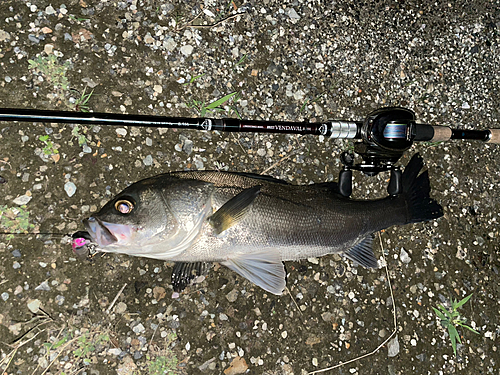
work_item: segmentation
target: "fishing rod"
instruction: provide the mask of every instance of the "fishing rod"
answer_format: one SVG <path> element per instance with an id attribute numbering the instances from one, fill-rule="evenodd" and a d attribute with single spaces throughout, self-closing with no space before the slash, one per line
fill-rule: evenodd
<path id="1" fill-rule="evenodd" d="M 320 135 L 333 139 L 347 139 L 360 140 L 354 144 L 354 151 L 362 157 L 362 163 L 354 164 L 354 153 L 343 152 L 341 159 L 344 167 L 339 176 L 339 189 L 341 194 L 347 197 L 352 194 L 352 170 L 358 170 L 371 177 L 383 171 L 391 171 L 391 176 L 388 188 L 389 195 L 398 195 L 401 191 L 401 171 L 395 164 L 403 154 L 416 141 L 442 142 L 450 140 L 477 140 L 490 143 L 500 143 L 500 129 L 472 130 L 454 129 L 450 127 L 416 123 L 415 113 L 409 109 L 398 107 L 385 107 L 371 112 L 364 121 L 354 121 L 334 120 L 312 123 L 305 121 L 299 122 L 246 120 L 230 118 L 219 119 L 207 118 L 196 118 L 89 112 L 52 111 L 48 110 L 0 108 L 0 121 L 38 122 L 45 123 L 68 123 L 86 125 L 121 126 L 136 126 L 158 128 L 170 128 L 230 132 L 250 132 L 313 135 Z"/>
<path id="2" fill-rule="evenodd" d="M 390 171 L 390 178 L 387 190 L 389 194 L 396 195 L 402 193 L 402 171 L 395 164 L 406 151 L 417 141 L 440 142 L 451 140 L 477 140 L 490 143 L 500 143 L 500 129 L 474 130 L 453 129 L 447 126 L 438 126 L 416 123 L 415 113 L 411 110 L 399 107 L 388 107 L 378 109 L 370 113 L 364 121 L 353 121 L 333 120 L 315 123 L 305 121 L 298 122 L 243 120 L 230 118 L 221 119 L 176 117 L 103 113 L 91 113 L 26 109 L 8 109 L 0 108 L 0 121 L 36 122 L 45 123 L 65 123 L 87 125 L 120 126 L 138 126 L 143 127 L 188 129 L 208 131 L 278 133 L 284 134 L 319 135 L 333 139 L 348 139 L 359 140 L 354 145 L 354 152 L 362 157 L 362 163 L 354 164 L 355 157 L 353 152 L 342 152 L 341 160 L 344 166 L 339 174 L 338 185 L 339 193 L 346 197 L 352 194 L 352 170 L 358 170 L 371 177 L 383 171 Z M 97 245 L 93 243 L 87 231 L 77 231 L 71 236 L 73 252 L 81 259 L 91 260 L 98 251 Z"/>

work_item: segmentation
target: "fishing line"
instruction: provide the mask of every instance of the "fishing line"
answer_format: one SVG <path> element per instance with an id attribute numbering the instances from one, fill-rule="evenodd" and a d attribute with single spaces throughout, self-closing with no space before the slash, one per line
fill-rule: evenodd
<path id="1" fill-rule="evenodd" d="M 69 233 L 63 234 L 65 233 L 54 233 L 46 232 L 28 233 L 8 232 L 0 232 L 0 235 L 14 235 L 19 236 L 24 235 L 26 236 L 33 235 L 37 236 L 38 235 L 54 236 L 59 237 L 57 236 L 63 237 L 67 236 L 71 236 L 73 235 Z"/>

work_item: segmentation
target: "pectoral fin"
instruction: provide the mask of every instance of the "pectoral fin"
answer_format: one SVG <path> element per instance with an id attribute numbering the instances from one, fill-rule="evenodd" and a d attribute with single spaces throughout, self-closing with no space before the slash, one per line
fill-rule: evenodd
<path id="1" fill-rule="evenodd" d="M 195 262 L 191 263 L 185 262 L 176 262 L 173 269 L 172 274 L 171 280 L 173 288 L 175 292 L 180 292 L 186 288 L 194 279 L 200 276 L 204 276 L 212 266 L 212 263 L 202 262 Z"/>
<path id="2" fill-rule="evenodd" d="M 286 285 L 286 273 L 278 252 L 272 252 L 269 251 L 265 252 L 250 254 L 243 254 L 237 255 L 222 263 L 224 265 L 263 289 L 269 292 L 277 295 L 281 295 Z"/>
<path id="3" fill-rule="evenodd" d="M 240 220 L 241 220 L 248 211 L 251 205 L 260 192 L 260 186 L 255 186 L 250 188 L 249 188 L 242 191 L 227 202 L 214 213 L 208 220 L 214 228 L 217 234 L 221 233 L 225 230 L 235 225 Z"/>
<path id="4" fill-rule="evenodd" d="M 372 246 L 373 239 L 371 236 L 366 238 L 358 244 L 353 247 L 345 252 L 345 256 L 350 259 L 360 264 L 366 268 L 378 268 L 378 262 L 373 253 Z"/>

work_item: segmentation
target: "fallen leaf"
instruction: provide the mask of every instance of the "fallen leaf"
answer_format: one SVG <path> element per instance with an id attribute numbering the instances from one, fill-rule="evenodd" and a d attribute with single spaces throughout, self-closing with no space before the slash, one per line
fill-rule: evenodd
<path id="1" fill-rule="evenodd" d="M 233 360 L 230 365 L 224 372 L 225 375 L 232 375 L 241 374 L 245 373 L 248 368 L 248 366 L 244 358 L 238 356 L 233 359 Z"/>
<path id="2" fill-rule="evenodd" d="M 166 292 L 164 288 L 162 287 L 158 287 L 158 286 L 153 288 L 153 297 L 158 301 L 162 299 L 166 296 Z"/>
<path id="3" fill-rule="evenodd" d="M 319 337 L 315 336 L 309 336 L 306 341 L 306 345 L 308 345 L 312 346 L 321 342 L 321 339 Z"/>

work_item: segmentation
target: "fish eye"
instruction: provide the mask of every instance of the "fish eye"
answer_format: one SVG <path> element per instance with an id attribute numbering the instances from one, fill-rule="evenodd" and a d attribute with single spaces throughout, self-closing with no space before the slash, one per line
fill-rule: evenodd
<path id="1" fill-rule="evenodd" d="M 132 201 L 125 199 L 121 199 L 115 202 L 115 209 L 122 214 L 128 214 L 132 211 L 134 207 L 134 203 Z"/>

